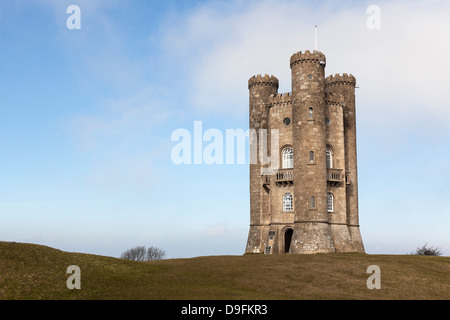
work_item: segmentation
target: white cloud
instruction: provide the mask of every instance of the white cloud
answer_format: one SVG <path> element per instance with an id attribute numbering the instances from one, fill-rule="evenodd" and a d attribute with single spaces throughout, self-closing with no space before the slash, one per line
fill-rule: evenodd
<path id="1" fill-rule="evenodd" d="M 380 2 L 381 18 L 381 30 L 368 30 L 366 22 L 368 17 L 366 5 L 336 8 L 333 1 L 326 1 L 315 7 L 292 1 L 235 2 L 211 2 L 183 16 L 176 17 L 179 21 L 173 25 L 168 24 L 164 44 L 175 55 L 179 55 L 182 64 L 187 65 L 191 82 L 190 98 L 198 109 L 216 112 L 243 115 L 247 113 L 247 79 L 258 73 L 275 74 L 280 80 L 280 91 L 290 91 L 290 76 L 289 59 L 292 54 L 300 50 L 313 49 L 314 41 L 314 25 L 319 24 L 319 49 L 327 55 L 327 74 L 342 73 L 351 73 L 356 76 L 360 89 L 357 94 L 364 105 L 359 107 L 363 117 L 385 121 L 387 112 L 396 115 L 403 114 L 407 119 L 422 117 L 426 106 L 426 113 L 442 123 L 443 116 L 450 116 L 450 110 L 446 106 L 446 94 L 447 76 L 450 71 L 450 60 L 445 58 L 450 49 L 450 42 L 446 41 L 450 28 L 450 3 L 442 1 L 426 2 L 410 1 Z"/>
<path id="2" fill-rule="evenodd" d="M 128 97 L 117 99 L 109 99 L 103 102 L 103 107 L 99 114 L 87 114 L 81 115 L 74 119 L 73 129 L 78 137 L 82 147 L 87 149 L 91 149 L 98 146 L 99 141 L 106 138 L 108 139 L 115 138 L 122 136 L 126 138 L 135 135 L 140 135 L 150 132 L 169 116 L 170 112 L 168 106 L 171 102 L 168 92 L 163 88 L 152 86 L 147 86 Z"/>

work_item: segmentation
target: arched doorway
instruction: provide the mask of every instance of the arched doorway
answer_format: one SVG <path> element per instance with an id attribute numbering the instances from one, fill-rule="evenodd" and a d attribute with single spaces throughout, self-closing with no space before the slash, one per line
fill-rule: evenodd
<path id="1" fill-rule="evenodd" d="M 289 253 L 291 242 L 293 231 L 293 229 L 286 229 L 285 233 L 284 234 L 284 253 Z"/>

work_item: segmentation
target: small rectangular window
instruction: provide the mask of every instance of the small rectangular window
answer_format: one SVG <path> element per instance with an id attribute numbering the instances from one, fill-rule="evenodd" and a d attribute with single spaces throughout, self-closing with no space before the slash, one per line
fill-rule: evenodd
<path id="1" fill-rule="evenodd" d="M 265 250 L 265 254 L 270 254 L 271 252 L 271 246 L 266 246 Z"/>
<path id="2" fill-rule="evenodd" d="M 314 209 L 315 207 L 315 198 L 316 197 L 312 196 L 310 198 L 310 205 L 311 209 Z"/>

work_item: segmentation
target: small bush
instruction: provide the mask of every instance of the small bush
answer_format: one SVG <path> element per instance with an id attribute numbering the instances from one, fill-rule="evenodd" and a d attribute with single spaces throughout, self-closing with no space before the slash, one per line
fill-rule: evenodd
<path id="1" fill-rule="evenodd" d="M 143 246 L 137 246 L 137 247 L 127 250 L 123 252 L 120 258 L 123 259 L 138 261 L 142 261 L 159 260 L 164 258 L 166 254 L 165 251 L 162 250 L 158 248 L 152 246 L 147 249 Z"/>
<path id="2" fill-rule="evenodd" d="M 160 260 L 164 258 L 166 254 L 165 251 L 162 250 L 156 247 L 155 247 L 152 246 L 147 249 L 146 260 Z"/>
<path id="3" fill-rule="evenodd" d="M 439 256 L 442 254 L 439 248 L 430 246 L 426 246 L 428 245 L 426 244 L 421 247 L 418 247 L 415 252 L 410 253 L 413 255 L 420 255 L 435 256 Z"/>

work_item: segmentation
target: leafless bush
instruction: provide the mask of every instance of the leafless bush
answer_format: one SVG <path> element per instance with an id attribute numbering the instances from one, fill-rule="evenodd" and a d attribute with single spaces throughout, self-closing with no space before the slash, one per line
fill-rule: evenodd
<path id="1" fill-rule="evenodd" d="M 164 258 L 166 254 L 165 251 L 162 250 L 156 247 L 151 246 L 147 249 L 143 246 L 137 246 L 137 247 L 127 250 L 123 252 L 120 258 L 123 259 L 129 260 L 140 261 L 159 260 Z"/>
<path id="2" fill-rule="evenodd" d="M 413 255 L 422 255 L 435 256 L 439 256 L 442 254 L 439 248 L 430 246 L 427 246 L 427 243 L 421 247 L 418 247 L 415 252 L 410 253 Z"/>
<path id="3" fill-rule="evenodd" d="M 159 260 L 164 258 L 166 254 L 165 251 L 162 250 L 156 247 L 150 246 L 147 250 L 146 260 Z"/>

